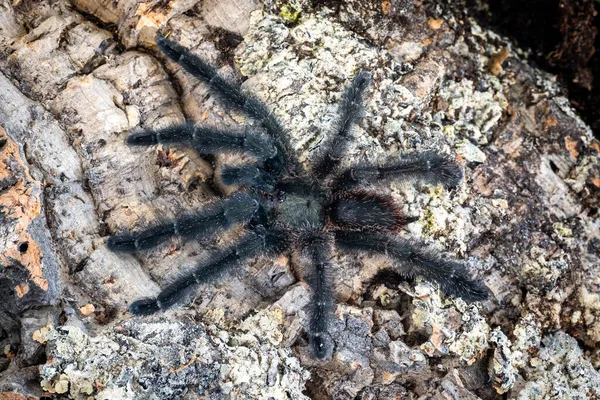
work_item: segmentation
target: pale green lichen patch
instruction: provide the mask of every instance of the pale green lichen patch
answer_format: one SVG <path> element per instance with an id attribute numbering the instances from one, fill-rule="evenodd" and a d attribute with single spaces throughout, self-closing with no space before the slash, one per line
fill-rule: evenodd
<path id="1" fill-rule="evenodd" d="M 198 388 L 200 394 L 204 391 L 216 387 L 233 399 L 262 398 L 284 399 L 288 394 L 295 398 L 303 399 L 304 384 L 310 375 L 291 354 L 289 350 L 279 348 L 281 341 L 280 323 L 282 319 L 280 310 L 261 312 L 240 323 L 240 331 L 229 332 L 224 338 L 219 328 L 211 325 L 211 336 L 200 326 L 185 322 L 170 322 L 163 320 L 131 321 L 95 336 L 91 336 L 74 326 L 62 327 L 51 331 L 47 340 L 49 358 L 47 363 L 41 368 L 42 388 L 52 393 L 63 393 L 74 399 L 86 399 L 91 395 L 100 399 L 118 398 L 127 399 L 167 398 L 172 399 L 182 398 L 191 385 Z"/>
<path id="2" fill-rule="evenodd" d="M 465 303 L 462 299 L 442 298 L 438 290 L 435 290 L 429 282 L 420 282 L 415 288 L 413 303 L 414 309 L 411 315 L 413 329 L 428 335 L 430 339 L 419 346 L 428 356 L 454 354 L 470 365 L 483 356 L 489 347 L 488 338 L 491 330 L 476 305 Z"/>
<path id="3" fill-rule="evenodd" d="M 448 80 L 442 85 L 438 94 L 448 105 L 447 109 L 440 112 L 437 118 L 444 116 L 447 120 L 453 121 L 452 130 L 480 145 L 489 143 L 492 130 L 498 123 L 507 104 L 501 89 L 501 85 L 490 84 L 486 90 L 477 90 L 473 81 L 469 79 L 463 79 L 458 82 Z M 497 78 L 489 77 L 491 82 Z"/>
<path id="4" fill-rule="evenodd" d="M 600 374 L 595 370 L 590 362 L 584 358 L 582 352 L 574 338 L 560 331 L 555 334 L 547 336 L 542 339 L 543 346 L 540 350 L 539 356 L 530 359 L 530 368 L 528 368 L 527 381 L 516 399 L 521 400 L 561 399 L 572 400 L 587 398 L 591 399 L 597 398 L 600 393 Z"/>

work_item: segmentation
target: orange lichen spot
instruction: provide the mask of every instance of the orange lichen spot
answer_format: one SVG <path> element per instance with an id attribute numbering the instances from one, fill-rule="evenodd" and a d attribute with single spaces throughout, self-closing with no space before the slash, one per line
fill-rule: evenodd
<path id="1" fill-rule="evenodd" d="M 488 65 L 489 72 L 496 76 L 497 76 L 503 71 L 502 64 L 509 56 L 509 52 L 507 47 L 503 47 L 501 51 L 491 56 Z"/>
<path id="2" fill-rule="evenodd" d="M 431 38 L 427 38 L 422 41 L 422 43 L 425 47 L 426 46 L 430 45 L 433 41 Z"/>
<path id="3" fill-rule="evenodd" d="M 0 262 L 7 265 L 14 263 L 16 261 L 25 267 L 29 272 L 28 280 L 43 290 L 48 290 L 48 281 L 43 276 L 43 272 L 42 253 L 39 244 L 35 242 L 28 232 L 25 231 L 20 233 L 17 240 L 15 241 L 15 245 L 7 249 L 4 253 L 0 255 Z"/>
<path id="4" fill-rule="evenodd" d="M 86 305 L 79 307 L 80 313 L 81 311 L 82 316 L 86 317 L 90 315 L 95 312 L 95 308 L 93 304 L 86 304 Z"/>
<path id="5" fill-rule="evenodd" d="M 597 153 L 600 153 L 600 143 L 598 141 L 594 140 L 590 143 L 590 147 L 594 149 Z"/>
<path id="6" fill-rule="evenodd" d="M 545 124 L 546 127 L 554 127 L 558 125 L 558 120 L 549 115 L 546 119 Z"/>
<path id="7" fill-rule="evenodd" d="M 390 1 L 383 1 L 381 4 L 382 13 L 386 16 L 391 14 L 392 10 L 392 5 Z"/>
<path id="8" fill-rule="evenodd" d="M 592 177 L 591 180 L 592 184 L 597 187 L 600 188 L 600 178 L 596 177 Z"/>
<path id="9" fill-rule="evenodd" d="M 572 157 L 576 159 L 579 155 L 579 151 L 577 149 L 578 140 L 574 140 L 567 136 L 566 138 L 565 136 L 565 145 L 571 156 Z"/>
<path id="10" fill-rule="evenodd" d="M 9 359 L 13 359 L 16 354 L 12 351 L 11 345 L 5 345 L 3 349 L 3 352 L 5 356 Z"/>
<path id="11" fill-rule="evenodd" d="M 39 343 L 44 344 L 48 341 L 48 336 L 52 330 L 53 330 L 52 325 L 49 324 L 33 332 L 32 337 L 33 340 Z"/>
<path id="12" fill-rule="evenodd" d="M 20 284 L 15 287 L 15 291 L 18 297 L 20 298 L 22 297 L 29 292 L 29 286 L 27 283 L 24 283 Z"/>
<path id="13" fill-rule="evenodd" d="M 18 222 L 14 230 L 19 232 L 25 229 L 33 219 L 40 215 L 41 208 L 39 200 L 33 193 L 35 189 L 39 189 L 39 183 L 32 178 L 28 172 L 28 168 L 21 158 L 18 146 L 14 141 L 9 138 L 4 129 L 0 126 L 0 181 L 7 181 L 5 182 L 17 181 L 5 189 L 0 197 L 0 207 L 4 208 L 8 213 L 7 218 L 13 219 Z M 20 175 L 18 180 L 14 178 L 17 173 Z"/>
<path id="14" fill-rule="evenodd" d="M 163 25 L 170 15 L 172 8 L 172 2 L 150 2 L 139 4 L 135 14 L 139 18 L 135 30 L 140 31 L 144 28 L 157 28 Z"/>
<path id="15" fill-rule="evenodd" d="M 443 24 L 443 19 L 433 19 L 433 18 L 428 20 L 428 25 L 431 29 L 436 30 L 440 29 Z"/>
<path id="16" fill-rule="evenodd" d="M 26 230 L 31 222 L 41 214 L 41 204 L 39 198 L 40 184 L 31 177 L 26 163 L 21 158 L 18 145 L 7 135 L 4 129 L 0 126 L 0 179 L 9 183 L 0 196 L 0 207 L 4 210 L 5 218 L 12 225 L 8 240 L 13 244 L 0 254 L 0 265 L 14 265 L 18 263 L 25 267 L 29 272 L 28 283 L 18 285 L 15 290 L 20 298 L 30 290 L 29 284 L 33 283 L 43 290 L 47 290 L 48 282 L 43 276 L 43 269 L 41 248 Z"/>
<path id="17" fill-rule="evenodd" d="M 440 327 L 435 324 L 431 324 L 432 326 L 432 334 L 430 339 L 431 343 L 435 346 L 436 349 L 440 349 L 442 347 L 443 341 L 443 335 L 441 331 Z"/>

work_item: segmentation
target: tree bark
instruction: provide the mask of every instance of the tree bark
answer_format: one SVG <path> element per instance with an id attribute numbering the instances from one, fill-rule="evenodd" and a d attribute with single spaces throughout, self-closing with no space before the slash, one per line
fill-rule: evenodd
<path id="1" fill-rule="evenodd" d="M 427 1 L 278 2 L 274 1 L 135 1 L 61 0 L 41 2 L 0 0 L 0 299 L 0 398 L 39 398 L 47 394 L 77 399 L 216 398 L 336 399 L 501 398 L 599 398 L 600 280 L 600 145 L 574 112 L 552 76 L 529 65 L 523 53 L 506 39 L 479 27 L 463 8 Z M 252 123 L 213 100 L 202 86 L 159 52 L 154 42 L 157 32 L 169 35 L 265 101 L 284 125 L 301 163 L 309 165 L 335 122 L 336 104 L 353 74 L 364 68 L 374 75 L 361 125 L 355 129 L 346 162 L 394 160 L 409 152 L 431 150 L 457 157 L 466 177 L 457 189 L 395 183 L 372 188 L 391 195 L 411 221 L 399 234 L 424 242 L 464 261 L 491 291 L 490 300 L 472 304 L 442 294 L 436 286 L 419 278 L 407 281 L 385 271 L 394 266 L 384 257 L 352 257 L 336 251 L 331 272 L 338 306 L 331 334 L 335 352 L 323 362 L 311 358 L 304 328 L 310 294 L 294 257 L 252 260 L 247 267 L 191 294 L 191 304 L 153 317 L 132 317 L 127 306 L 135 299 L 153 295 L 182 269 L 193 266 L 208 250 L 232 243 L 238 231 L 203 243 L 172 243 L 131 257 L 112 253 L 104 246 L 108 235 L 130 231 L 200 208 L 227 190 L 215 179 L 222 165 L 240 161 L 232 156 L 205 160 L 190 149 L 158 147 L 143 150 L 127 147 L 123 139 L 134 129 L 163 127 L 187 120 L 221 126 L 238 126 Z"/>

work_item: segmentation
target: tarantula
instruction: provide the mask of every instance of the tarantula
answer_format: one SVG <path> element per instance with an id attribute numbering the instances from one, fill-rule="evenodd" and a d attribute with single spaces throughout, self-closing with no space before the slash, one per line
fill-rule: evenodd
<path id="1" fill-rule="evenodd" d="M 370 83 L 371 75 L 365 71 L 358 72 L 344 92 L 339 105 L 339 117 L 334 133 L 325 144 L 309 171 L 302 167 L 294 155 L 282 125 L 262 102 L 222 76 L 206 62 L 175 42 L 160 36 L 156 39 L 158 48 L 190 74 L 206 85 L 210 93 L 225 106 L 259 123 L 261 128 L 237 129 L 211 127 L 187 123 L 156 130 L 144 130 L 130 134 L 125 141 L 132 146 L 148 146 L 156 144 L 178 144 L 195 148 L 202 155 L 233 153 L 248 155 L 251 162 L 238 166 L 223 167 L 221 177 L 223 184 L 244 188 L 229 197 L 215 202 L 196 212 L 149 227 L 137 233 L 111 236 L 106 243 L 112 251 L 130 253 L 152 248 L 176 236 L 189 240 L 209 237 L 239 225 L 245 226 L 244 232 L 234 244 L 210 253 L 203 261 L 163 288 L 156 298 L 143 298 L 131 303 L 130 310 L 135 315 L 146 315 L 167 309 L 184 300 L 189 289 L 218 277 L 224 272 L 239 267 L 250 259 L 259 256 L 274 256 L 294 252 L 303 267 L 302 277 L 312 292 L 312 299 L 309 305 L 307 334 L 312 355 L 320 360 L 326 358 L 334 349 L 328 332 L 334 313 L 334 294 L 328 272 L 331 262 L 333 247 L 352 253 L 384 254 L 397 263 L 397 271 L 407 277 L 420 276 L 439 284 L 444 292 L 471 301 L 484 300 L 488 294 L 486 287 L 472 280 L 464 265 L 416 241 L 399 238 L 395 233 L 406 221 L 390 197 L 362 188 L 377 182 L 394 179 L 412 179 L 453 188 L 462 180 L 461 170 L 449 159 L 434 152 L 414 153 L 400 160 L 383 165 L 365 164 L 344 169 L 340 166 L 354 126 L 362 119 L 364 93 Z"/>

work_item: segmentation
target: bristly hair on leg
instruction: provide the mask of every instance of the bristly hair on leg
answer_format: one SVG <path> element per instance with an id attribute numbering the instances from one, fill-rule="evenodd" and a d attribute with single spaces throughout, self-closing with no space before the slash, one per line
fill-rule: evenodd
<path id="1" fill-rule="evenodd" d="M 427 151 L 420 153 L 414 153 L 402 156 L 401 160 L 380 165 L 361 165 L 347 169 L 340 174 L 335 180 L 335 186 L 341 189 L 349 189 L 356 186 L 395 179 L 401 181 L 405 180 L 420 181 L 429 184 L 441 184 L 448 189 L 458 186 L 463 176 L 461 169 L 447 157 L 432 151 Z"/>
<path id="2" fill-rule="evenodd" d="M 464 265 L 450 259 L 445 255 L 414 241 L 373 233 L 342 231 L 336 231 L 335 236 L 336 245 L 345 250 L 355 253 L 359 251 L 368 253 L 385 255 L 409 267 L 397 271 L 411 277 L 421 274 L 425 279 L 438 283 L 443 291 L 447 294 L 456 296 L 468 301 L 476 301 L 485 300 L 489 294 L 487 288 L 471 279 Z"/>
<path id="3" fill-rule="evenodd" d="M 275 142 L 277 154 L 267 160 L 266 165 L 270 172 L 274 174 L 282 174 L 281 165 L 290 173 L 297 173 L 299 165 L 292 151 L 283 127 L 270 111 L 266 105 L 256 98 L 247 94 L 243 93 L 239 85 L 228 81 L 218 73 L 216 69 L 200 58 L 194 55 L 187 49 L 163 37 L 159 36 L 157 40 L 158 47 L 167 57 L 176 62 L 186 71 L 205 84 L 212 95 L 219 99 L 222 104 L 233 110 L 240 112 L 261 123 L 267 133 Z"/>
<path id="4" fill-rule="evenodd" d="M 323 147 L 322 154 L 313 168 L 313 172 L 319 179 L 327 177 L 335 171 L 345 153 L 350 137 L 350 133 L 353 126 L 357 124 L 363 116 L 364 110 L 364 93 L 371 81 L 371 74 L 366 71 L 360 71 L 354 78 L 343 94 L 339 106 L 338 126 L 332 138 L 327 141 Z"/>
<path id="5" fill-rule="evenodd" d="M 152 248 L 157 246 L 173 237 L 177 236 L 187 240 L 210 237 L 237 224 L 248 223 L 258 208 L 258 201 L 245 193 L 233 194 L 230 199 L 217 201 L 207 206 L 198 213 L 185 215 L 167 223 L 151 226 L 136 234 L 115 235 L 108 238 L 106 244 L 109 249 L 115 252 L 131 253 Z"/>
<path id="6" fill-rule="evenodd" d="M 148 129 L 135 132 L 129 135 L 126 140 L 127 144 L 131 146 L 149 146 L 157 144 L 180 144 L 194 148 L 202 155 L 217 155 L 223 153 L 229 153 L 248 154 L 261 161 L 277 156 L 277 150 L 270 138 L 260 133 L 249 130 L 222 129 L 206 126 L 196 126 L 189 123 L 185 123 L 154 130 Z"/>
<path id="7" fill-rule="evenodd" d="M 304 272 L 303 277 L 312 293 L 311 300 L 308 306 L 308 332 L 309 344 L 313 357 L 322 360 L 330 356 L 333 350 L 333 344 L 329 334 L 331 323 L 334 317 L 335 300 L 329 273 L 331 269 L 330 262 L 332 247 L 331 239 L 321 235 L 311 235 L 301 239 L 299 247 L 299 253 Z"/>
<path id="8" fill-rule="evenodd" d="M 196 267 L 182 273 L 171 283 L 161 290 L 156 298 L 142 298 L 130 304 L 130 312 L 136 315 L 147 315 L 155 313 L 161 310 L 166 310 L 183 301 L 189 294 L 189 290 L 195 286 L 209 282 L 238 267 L 249 259 L 256 256 L 270 256 L 281 253 L 287 246 L 287 238 L 282 232 L 266 232 L 262 230 L 249 231 L 231 245 L 221 250 L 207 254 L 202 262 Z"/>

